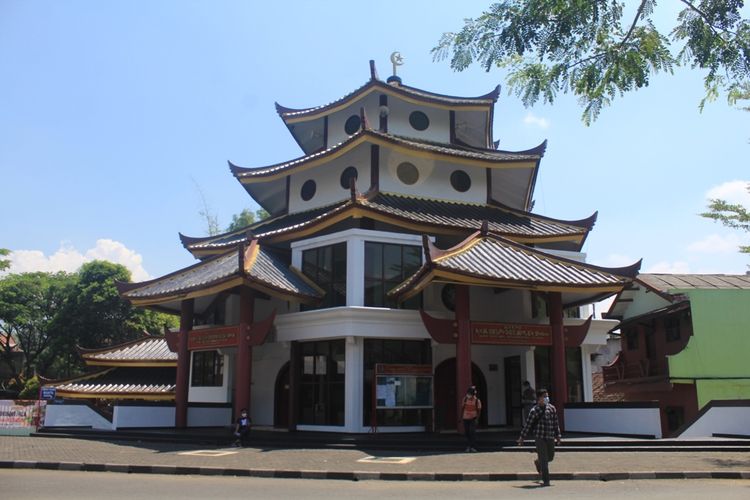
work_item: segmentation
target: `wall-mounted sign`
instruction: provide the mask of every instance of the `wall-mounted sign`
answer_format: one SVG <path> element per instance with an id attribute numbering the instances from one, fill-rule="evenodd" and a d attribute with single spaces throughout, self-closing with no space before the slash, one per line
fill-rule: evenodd
<path id="1" fill-rule="evenodd" d="M 56 388 L 54 387 L 42 387 L 40 393 L 41 398 L 39 399 L 46 400 L 54 400 L 56 397 Z"/>
<path id="2" fill-rule="evenodd" d="M 471 333 L 472 343 L 477 344 L 508 345 L 530 345 L 547 346 L 552 345 L 551 336 L 551 327 L 548 325 L 515 323 L 491 323 L 471 322 Z"/>
<path id="3" fill-rule="evenodd" d="M 206 328 L 208 329 L 191 330 L 188 335 L 188 350 L 197 350 L 227 347 L 234 347 L 238 345 L 239 337 L 239 326 L 228 326 L 230 327 Z"/>

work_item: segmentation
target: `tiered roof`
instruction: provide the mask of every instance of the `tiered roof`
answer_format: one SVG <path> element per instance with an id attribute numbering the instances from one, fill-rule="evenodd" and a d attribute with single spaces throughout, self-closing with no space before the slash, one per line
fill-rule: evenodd
<path id="1" fill-rule="evenodd" d="M 87 399 L 128 399 L 173 400 L 175 392 L 177 354 L 170 351 L 164 337 L 147 336 L 139 339 L 110 347 L 95 349 L 77 349 L 87 366 L 99 366 L 104 368 L 98 371 L 69 379 L 50 382 L 44 385 L 56 388 L 56 397 Z"/>
<path id="2" fill-rule="evenodd" d="M 581 248 L 596 219 L 596 213 L 586 219 L 575 221 L 558 220 L 506 207 L 496 203 L 484 204 L 433 199 L 392 193 L 375 192 L 357 195 L 333 204 L 307 211 L 267 219 L 251 225 L 241 231 L 234 231 L 220 235 L 198 238 L 181 235 L 183 246 L 197 256 L 211 255 L 255 238 L 261 241 L 278 242 L 320 230 L 344 218 L 364 216 L 421 231 L 442 234 L 462 235 L 480 229 L 484 221 L 488 222 L 490 231 L 519 242 L 536 243 L 567 241 L 574 247 Z"/>
<path id="3" fill-rule="evenodd" d="M 546 292 L 563 292 L 563 304 L 567 307 L 599 300 L 618 292 L 634 278 L 640 266 L 640 262 L 624 268 L 605 268 L 575 261 L 528 247 L 489 232 L 486 227 L 475 233 L 459 244 L 447 250 L 439 250 L 424 237 L 424 248 L 425 262 L 415 274 L 389 292 L 391 296 L 404 300 L 418 293 L 433 281 L 478 285 L 507 288 L 521 288 Z"/>
<path id="4" fill-rule="evenodd" d="M 303 302 L 314 302 L 322 298 L 322 292 L 307 280 L 300 272 L 284 263 L 278 255 L 262 247 L 255 240 L 246 248 L 242 245 L 236 246 L 229 251 L 184 269 L 157 279 L 136 284 L 118 283 L 120 294 L 136 305 L 148 305 L 173 301 L 204 295 L 209 291 L 214 293 L 245 284 L 270 295 Z"/>

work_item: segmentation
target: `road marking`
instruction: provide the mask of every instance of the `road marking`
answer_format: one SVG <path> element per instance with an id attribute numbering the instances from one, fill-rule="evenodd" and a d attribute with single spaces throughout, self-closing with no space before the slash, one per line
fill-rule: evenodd
<path id="1" fill-rule="evenodd" d="M 413 462 L 417 457 L 380 457 L 368 456 L 357 460 L 357 462 L 364 463 L 374 463 L 397 464 L 407 464 Z"/>
<path id="2" fill-rule="evenodd" d="M 219 457 L 238 453 L 235 451 L 230 451 L 208 450 L 194 450 L 196 451 L 182 452 L 178 453 L 178 455 L 200 456 L 205 457 Z"/>

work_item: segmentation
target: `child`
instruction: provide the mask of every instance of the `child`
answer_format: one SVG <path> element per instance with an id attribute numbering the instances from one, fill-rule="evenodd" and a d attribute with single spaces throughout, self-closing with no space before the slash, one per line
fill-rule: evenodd
<path id="1" fill-rule="evenodd" d="M 240 417 L 236 421 L 234 433 L 236 440 L 234 443 L 235 447 L 245 446 L 249 433 L 251 421 L 248 415 L 248 410 L 245 408 L 243 408 L 240 413 Z"/>

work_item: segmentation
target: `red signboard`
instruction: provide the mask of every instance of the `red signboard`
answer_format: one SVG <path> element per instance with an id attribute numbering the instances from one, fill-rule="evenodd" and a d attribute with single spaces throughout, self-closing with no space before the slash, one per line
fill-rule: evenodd
<path id="1" fill-rule="evenodd" d="M 551 327 L 548 325 L 515 323 L 489 323 L 471 322 L 471 339 L 473 344 L 508 345 L 532 345 L 547 346 L 552 345 L 551 336 Z"/>
<path id="2" fill-rule="evenodd" d="M 376 364 L 376 373 L 379 375 L 432 375 L 432 365 L 395 364 Z"/>
<path id="3" fill-rule="evenodd" d="M 228 347 L 237 347 L 239 338 L 239 326 L 229 326 L 231 327 L 210 328 L 190 331 L 188 335 L 188 350 L 195 350 Z"/>

